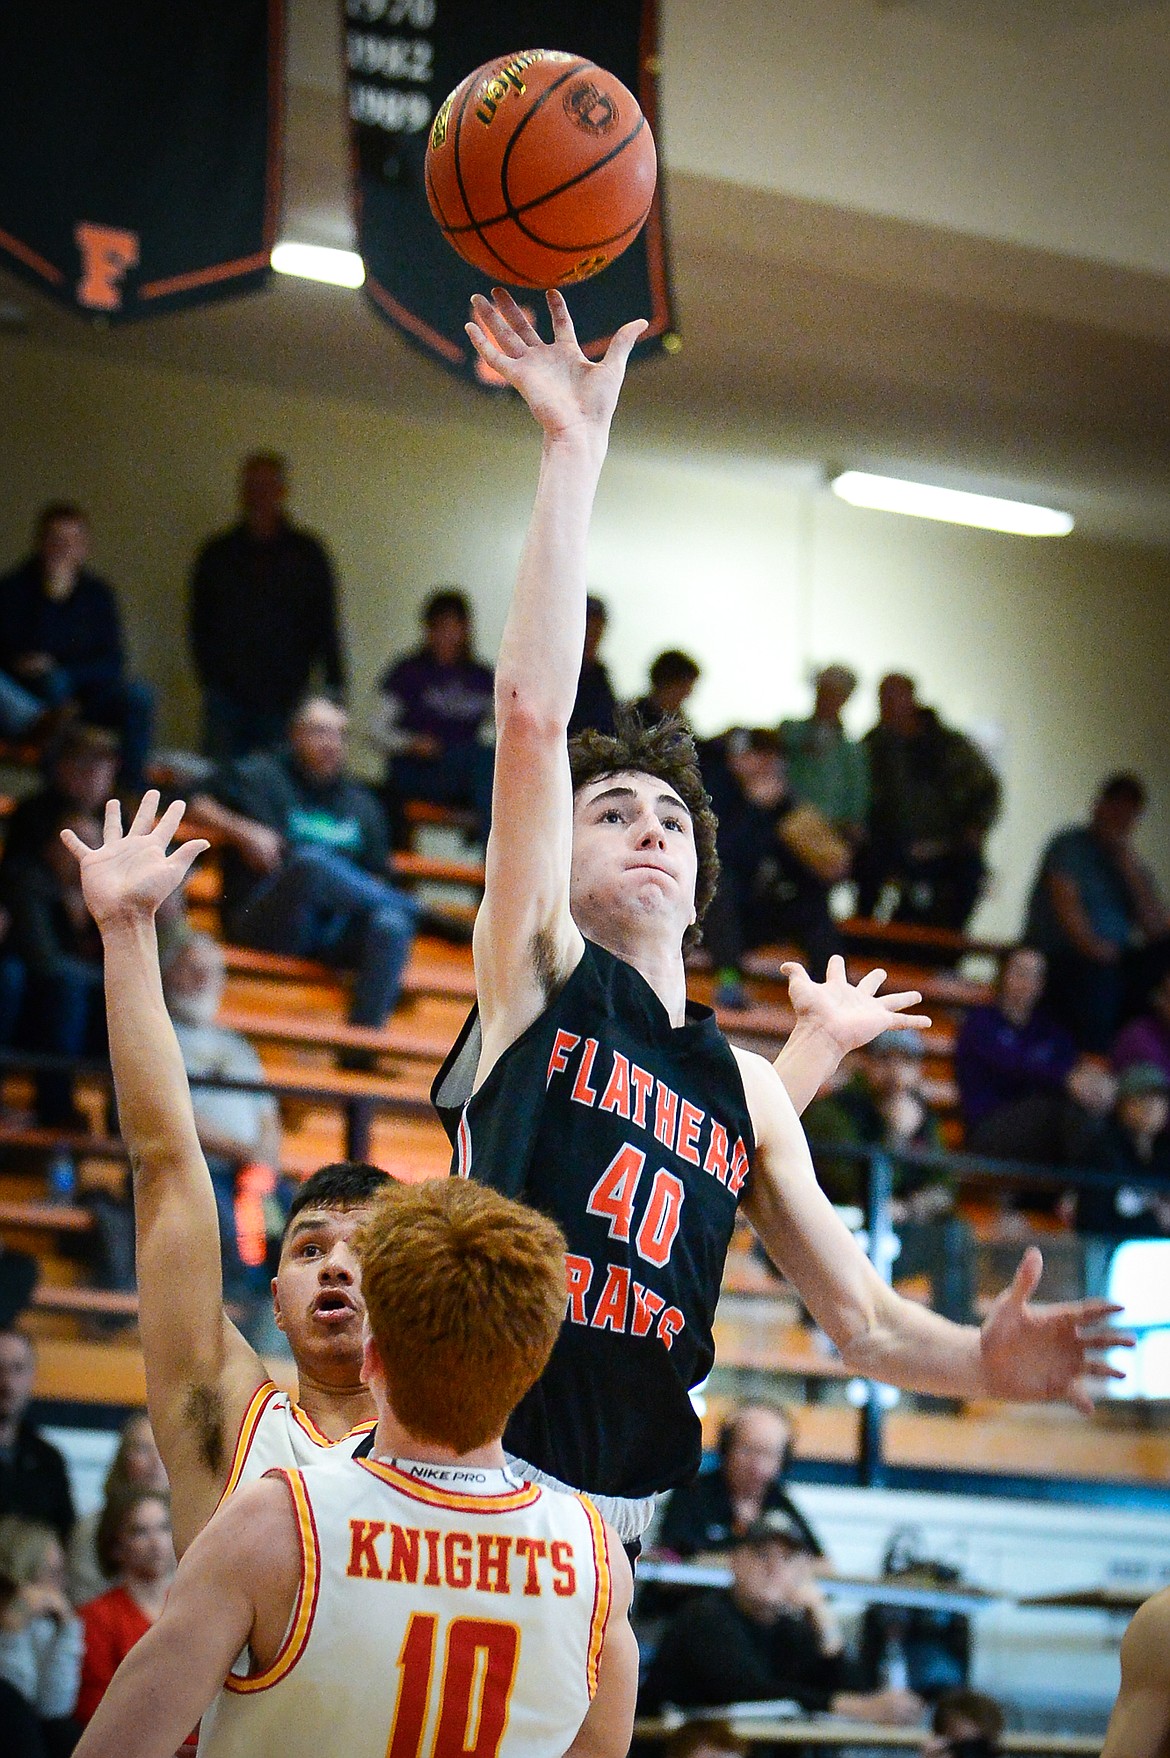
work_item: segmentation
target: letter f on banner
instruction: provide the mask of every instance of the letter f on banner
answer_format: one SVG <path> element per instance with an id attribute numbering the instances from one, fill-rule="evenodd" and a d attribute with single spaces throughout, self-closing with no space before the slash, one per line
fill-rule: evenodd
<path id="1" fill-rule="evenodd" d="M 74 235 L 81 256 L 82 274 L 78 283 L 76 295 L 79 304 L 95 311 L 115 311 L 122 306 L 121 283 L 127 272 L 139 263 L 139 237 L 134 232 L 81 221 L 76 227 Z"/>

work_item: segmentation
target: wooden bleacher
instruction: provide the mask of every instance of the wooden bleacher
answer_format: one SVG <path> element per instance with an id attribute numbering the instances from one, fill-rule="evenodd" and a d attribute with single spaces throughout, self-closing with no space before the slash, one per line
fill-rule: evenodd
<path id="1" fill-rule="evenodd" d="M 470 950 L 423 937 L 408 962 L 401 1005 L 383 1030 L 371 1031 L 346 1025 L 346 979 L 322 963 L 224 946 L 228 980 L 221 1018 L 257 1044 L 269 1084 L 281 1104 L 285 1169 L 299 1175 L 346 1153 L 345 1107 L 357 1098 L 376 1104 L 369 1139 L 369 1157 L 404 1178 L 442 1176 L 449 1167 L 449 1146 L 426 1100 L 430 1081 L 475 994 Z M 125 1162 L 121 1143 L 96 1135 L 63 1140 L 51 1131 L 0 1129 L 0 1239 L 37 1248 L 45 1271 L 29 1323 L 39 1336 L 38 1394 L 53 1399 L 134 1404 L 143 1398 L 141 1357 L 133 1338 L 135 1298 L 87 1287 L 74 1251 L 94 1224 L 84 1205 L 48 1205 L 39 1166 L 63 1146 L 91 1161 Z M 974 1407 L 961 1417 L 898 1408 L 886 1420 L 886 1456 L 890 1463 L 1047 1475 L 1058 1457 L 1063 1475 L 1160 1481 L 1170 1469 L 1170 1438 L 1158 1433 L 1116 1429 L 1105 1416 L 1090 1424 L 1063 1412 Z M 801 1415 L 799 1452 L 807 1457 L 845 1462 L 856 1456 L 858 1413 L 840 1401 L 840 1385 L 850 1374 L 803 1321 L 789 1291 L 750 1253 L 731 1253 L 717 1325 L 718 1367 L 819 1393 Z M 851 977 L 882 961 L 889 972 L 888 988 L 918 988 L 934 1022 L 927 1036 L 928 1070 L 936 1097 L 953 1106 L 954 1039 L 965 1008 L 987 1000 L 990 988 L 954 968 L 968 954 L 994 962 L 1003 948 L 890 925 L 852 922 L 845 924 Z M 788 948 L 752 954 L 748 970 L 756 1001 L 747 1013 L 721 1013 L 720 1022 L 735 1040 L 774 1055 L 792 1026 L 780 967 Z M 482 890 L 482 864 L 410 852 L 394 857 L 399 882 Z M 203 861 L 189 882 L 193 919 L 217 933 L 219 892 L 217 862 Z M 336 1067 L 338 1051 L 375 1051 L 377 1067 L 365 1074 Z M 696 997 L 710 1000 L 713 979 L 699 962 L 689 976 Z M 984 1208 L 986 1231 L 995 1227 L 994 1209 Z"/>

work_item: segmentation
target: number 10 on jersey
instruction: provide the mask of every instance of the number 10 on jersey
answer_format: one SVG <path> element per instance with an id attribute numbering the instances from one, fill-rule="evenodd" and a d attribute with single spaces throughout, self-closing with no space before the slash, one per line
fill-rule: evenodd
<path id="1" fill-rule="evenodd" d="M 436 1731 L 429 1748 L 429 1758 L 496 1758 L 504 1735 L 519 1656 L 520 1632 L 516 1625 L 488 1619 L 456 1618 L 448 1626 L 441 1675 L 441 1690 Z M 427 1721 L 439 1618 L 433 1614 L 413 1613 L 410 1619 L 398 1659 L 400 1678 L 386 1758 L 423 1758 L 423 1738 Z"/>

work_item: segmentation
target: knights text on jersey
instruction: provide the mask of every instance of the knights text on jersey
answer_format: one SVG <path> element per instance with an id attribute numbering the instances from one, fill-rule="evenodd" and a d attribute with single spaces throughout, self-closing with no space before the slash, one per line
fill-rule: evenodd
<path id="1" fill-rule="evenodd" d="M 221 1502 L 241 1484 L 255 1481 L 274 1468 L 314 1466 L 336 1455 L 349 1456 L 374 1431 L 374 1420 L 358 1425 L 337 1442 L 330 1442 L 287 1393 L 268 1380 L 257 1389 L 242 1420 Z"/>
<path id="2" fill-rule="evenodd" d="M 288 1758 L 319 1758 L 328 1752 L 363 1758 L 397 1754 L 477 1752 L 496 1758 L 560 1758 L 573 1741 L 595 1692 L 611 1597 L 607 1539 L 600 1516 L 586 1499 L 524 1482 L 508 1471 L 336 1457 L 307 1471 L 284 1471 L 301 1538 L 301 1585 L 281 1651 L 263 1673 L 248 1673 L 246 1652 L 201 1723 L 200 1758 L 251 1758 L 262 1752 Z"/>
<path id="3" fill-rule="evenodd" d="M 701 1454 L 700 1430 L 688 1392 L 706 1376 L 714 1358 L 712 1327 L 728 1245 L 755 1144 L 739 1066 L 710 1009 L 689 1007 L 686 1023 L 676 1029 L 654 991 L 631 965 L 588 941 L 576 970 L 540 1016 L 507 1050 L 471 1097 L 479 1039 L 474 1015 L 441 1071 L 431 1094 L 455 1147 L 454 1168 L 532 1204 L 555 1219 L 567 1236 L 567 1319 L 545 1372 L 514 1413 L 504 1438 L 510 1452 L 558 1480 L 598 1495 L 637 1498 L 667 1489 L 693 1476 Z"/>

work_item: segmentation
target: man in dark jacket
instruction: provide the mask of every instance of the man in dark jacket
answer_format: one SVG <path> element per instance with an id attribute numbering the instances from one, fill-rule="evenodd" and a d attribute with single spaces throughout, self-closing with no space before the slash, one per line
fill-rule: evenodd
<path id="1" fill-rule="evenodd" d="M 35 1373 L 35 1357 L 32 1341 L 17 1329 L 1 1328 L 0 1333 L 0 1515 L 15 1514 L 51 1525 L 66 1545 L 76 1518 L 65 1462 L 59 1450 L 41 1436 L 27 1416 Z"/>
<path id="2" fill-rule="evenodd" d="M 333 572 L 326 550 L 315 536 L 292 525 L 286 517 L 287 479 L 285 460 L 276 454 L 257 454 L 244 461 L 239 482 L 243 517 L 234 528 L 207 541 L 197 557 L 190 587 L 189 628 L 192 652 L 203 695 L 205 751 L 219 763 L 279 742 L 290 715 L 308 690 L 315 666 L 320 668 L 326 690 L 341 696 L 346 679 Z"/>
<path id="3" fill-rule="evenodd" d="M 347 718 L 345 710 L 323 697 L 308 698 L 289 723 L 287 745 L 227 764 L 213 780 L 211 792 L 192 801 L 192 817 L 218 831 L 225 841 L 223 917 L 230 938 L 260 950 L 323 959 L 356 972 L 349 1019 L 356 1025 L 380 1026 L 393 1008 L 415 933 L 417 905 L 393 886 L 387 876 L 388 836 L 384 814 L 372 791 L 345 774 Z"/>
<path id="4" fill-rule="evenodd" d="M 851 1688 L 852 1673 L 837 1623 L 815 1578 L 803 1535 L 781 1511 L 764 1514 L 737 1542 L 732 1554 L 733 1584 L 690 1600 L 665 1632 L 648 1674 L 638 1707 L 643 1714 L 656 1714 L 667 1702 L 681 1708 L 791 1699 L 807 1711 L 827 1711 L 857 1720 L 905 1726 L 918 1720 L 922 1702 L 909 1691 L 894 1689 L 860 1692 Z"/>
<path id="5" fill-rule="evenodd" d="M 35 551 L 19 567 L 0 578 L 0 671 L 51 710 L 75 709 L 85 719 L 118 732 L 121 741 L 123 781 L 130 788 L 140 787 L 152 729 L 155 697 L 146 683 L 126 677 L 120 616 L 112 587 L 86 567 L 90 548 L 89 520 L 81 507 L 59 501 L 46 507 L 38 518 Z"/>
<path id="6" fill-rule="evenodd" d="M 857 860 L 859 914 L 871 915 L 887 882 L 895 883 L 900 893 L 894 920 L 962 930 L 979 900 L 986 872 L 982 847 L 1000 811 L 1001 791 L 997 776 L 973 742 L 917 701 L 914 681 L 902 674 L 888 674 L 879 685 L 879 722 L 863 739 L 871 774 L 870 839 Z"/>
<path id="7" fill-rule="evenodd" d="M 765 1513 L 780 1509 L 799 1531 L 810 1553 L 823 1558 L 824 1550 L 807 1521 L 788 1494 L 784 1483 L 793 1442 L 791 1418 L 779 1405 L 755 1402 L 742 1405 L 725 1424 L 719 1436 L 717 1466 L 671 1494 L 655 1548 L 685 1560 L 698 1554 L 724 1551 Z"/>

